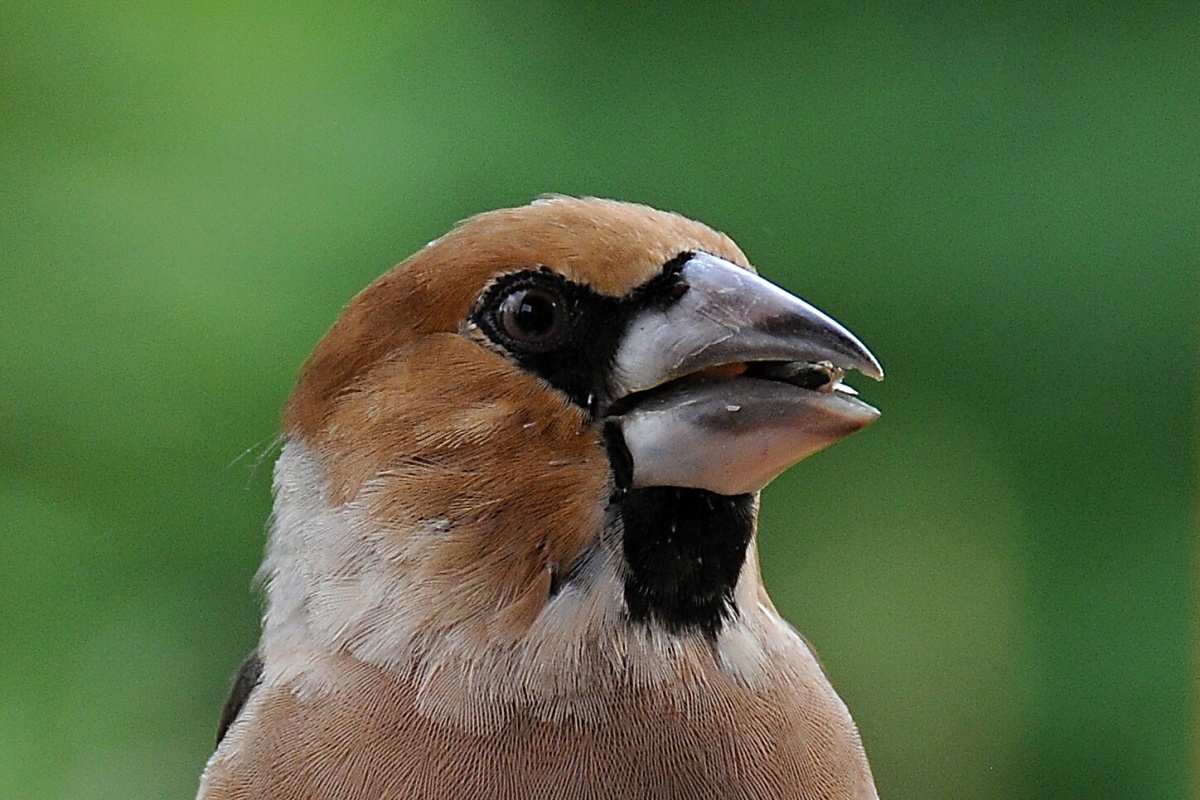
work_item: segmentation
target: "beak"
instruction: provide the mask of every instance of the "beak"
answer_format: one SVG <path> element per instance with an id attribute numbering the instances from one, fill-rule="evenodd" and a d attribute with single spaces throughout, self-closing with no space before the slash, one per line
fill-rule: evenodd
<path id="1" fill-rule="evenodd" d="M 622 436 L 631 461 L 632 488 L 667 486 L 699 488 L 726 495 L 756 492 L 791 465 L 876 420 L 880 412 L 857 399 L 840 378 L 851 368 L 878 380 L 884 376 L 878 361 L 856 337 L 818 309 L 749 271 L 715 256 L 699 252 L 685 263 L 679 274 L 683 295 L 669 305 L 648 307 L 634 316 L 619 347 L 610 374 L 610 404 L 605 414 Z"/>

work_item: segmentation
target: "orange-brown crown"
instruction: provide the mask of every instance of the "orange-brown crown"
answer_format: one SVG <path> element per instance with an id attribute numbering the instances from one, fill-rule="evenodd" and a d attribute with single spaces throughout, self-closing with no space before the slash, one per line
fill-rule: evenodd
<path id="1" fill-rule="evenodd" d="M 683 250 L 700 250 L 749 266 L 743 253 L 729 237 L 682 216 L 641 205 L 601 199 L 549 196 L 522 207 L 490 211 L 470 218 L 383 275 L 354 298 L 305 364 L 297 387 L 285 410 L 285 432 L 313 437 L 324 424 L 336 399 L 361 380 L 370 367 L 402 343 L 424 334 L 458 331 L 480 292 L 497 274 L 544 265 L 604 295 L 622 296 L 657 273 L 665 262 Z"/>

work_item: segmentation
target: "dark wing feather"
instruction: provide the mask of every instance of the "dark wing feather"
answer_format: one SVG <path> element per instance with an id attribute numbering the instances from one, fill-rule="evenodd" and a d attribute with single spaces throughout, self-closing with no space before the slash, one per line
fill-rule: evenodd
<path id="1" fill-rule="evenodd" d="M 247 701 L 251 693 L 261 682 L 263 666 L 263 662 L 256 650 L 250 654 L 239 667 L 230 694 L 223 707 L 217 733 L 217 744 L 219 744 Z"/>

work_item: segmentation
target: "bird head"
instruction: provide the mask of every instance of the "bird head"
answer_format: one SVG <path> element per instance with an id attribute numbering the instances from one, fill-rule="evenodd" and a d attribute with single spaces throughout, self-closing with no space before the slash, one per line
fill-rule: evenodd
<path id="1" fill-rule="evenodd" d="M 840 382 L 848 369 L 882 378 L 878 362 L 852 334 L 820 311 L 756 275 L 743 253 L 727 236 L 675 214 L 621 202 L 556 196 L 471 218 L 392 269 L 352 300 L 305 365 L 284 417 L 286 443 L 276 473 L 276 510 L 264 571 L 268 600 L 263 646 L 283 651 L 309 648 L 348 651 L 377 664 L 398 668 L 436 652 L 470 659 L 490 650 L 532 660 L 531 651 L 562 647 L 577 661 L 589 641 L 607 640 L 624 654 L 638 635 L 657 641 L 714 641 L 763 601 L 753 543 L 759 489 L 788 466 L 873 421 L 879 414 Z"/>

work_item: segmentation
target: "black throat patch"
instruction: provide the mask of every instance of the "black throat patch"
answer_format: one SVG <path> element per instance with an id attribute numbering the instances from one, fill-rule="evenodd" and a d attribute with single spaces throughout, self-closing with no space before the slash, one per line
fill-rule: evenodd
<path id="1" fill-rule="evenodd" d="M 725 496 L 701 489 L 672 487 L 649 487 L 624 491 L 616 499 L 624 527 L 623 546 L 627 570 L 624 593 L 628 611 L 633 621 L 656 624 L 674 633 L 698 632 L 715 638 L 725 623 L 737 615 L 733 594 L 754 528 L 755 502 L 752 494 Z"/>

